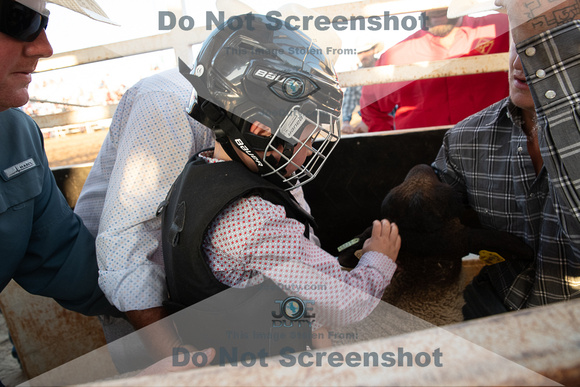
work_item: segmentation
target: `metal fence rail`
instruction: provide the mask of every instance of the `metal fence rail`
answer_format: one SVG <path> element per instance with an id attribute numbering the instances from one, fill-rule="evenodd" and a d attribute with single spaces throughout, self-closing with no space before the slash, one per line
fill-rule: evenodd
<path id="1" fill-rule="evenodd" d="M 183 59 L 187 63 L 193 63 L 192 46 L 203 42 L 210 32 L 202 25 L 186 32 L 178 28 L 167 33 L 94 47 L 56 54 L 51 57 L 40 60 L 36 72 L 43 72 L 81 65 L 170 49 L 174 50 L 175 57 Z M 489 72 L 507 71 L 508 65 L 507 54 L 492 54 L 479 56 L 418 63 L 406 65 L 393 65 L 342 72 L 338 74 L 341 87 L 346 87 L 423 79 Z M 430 0 L 426 2 L 407 2 L 399 0 L 366 0 L 343 4 L 313 8 L 314 11 L 331 19 L 339 15 L 347 17 L 359 17 L 382 16 L 385 9 L 392 15 L 445 7 L 449 4 L 447 0 Z M 95 120 L 112 118 L 116 104 L 105 107 L 80 108 L 74 112 L 34 117 L 42 129 L 85 122 L 90 115 Z M 225 18 L 231 16 L 226 8 Z"/>

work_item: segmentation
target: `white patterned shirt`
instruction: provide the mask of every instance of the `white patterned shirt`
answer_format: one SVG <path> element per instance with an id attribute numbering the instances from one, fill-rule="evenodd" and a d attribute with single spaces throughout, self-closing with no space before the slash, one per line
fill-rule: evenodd
<path id="1" fill-rule="evenodd" d="M 190 157 L 203 149 L 213 146 L 213 137 L 211 131 L 194 120 L 185 112 L 192 90 L 190 83 L 176 70 L 170 70 L 142 80 L 126 92 L 116 111 L 108 134 L 81 193 L 75 209 L 93 235 L 97 235 L 96 245 L 99 268 L 99 284 L 110 302 L 122 311 L 147 309 L 160 306 L 166 297 L 165 273 L 161 248 L 161 220 L 155 216 L 157 207 L 165 198 L 168 191 Z"/>
<path id="2" fill-rule="evenodd" d="M 341 326 L 359 321 L 369 315 L 379 302 L 396 269 L 396 265 L 391 259 L 379 252 L 367 252 L 361 258 L 356 268 L 349 272 L 342 270 L 336 258 L 326 252 L 304 236 L 305 226 L 297 220 L 286 217 L 284 206 L 276 205 L 258 196 L 251 196 L 236 201 L 222 210 L 209 227 L 202 245 L 212 271 L 219 281 L 231 287 L 243 288 L 261 283 L 267 276 L 288 294 L 313 301 L 316 318 L 312 329 L 323 326 Z M 210 157 L 205 153 L 200 156 L 211 163 L 222 161 Z"/>

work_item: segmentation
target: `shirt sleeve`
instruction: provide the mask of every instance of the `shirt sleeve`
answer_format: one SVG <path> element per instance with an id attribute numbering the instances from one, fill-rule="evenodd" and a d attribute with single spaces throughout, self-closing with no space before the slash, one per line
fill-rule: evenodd
<path id="1" fill-rule="evenodd" d="M 361 109 L 360 113 L 363 121 L 369 128 L 369 131 L 373 132 L 378 131 L 386 131 L 394 129 L 394 116 L 390 114 L 395 107 L 395 104 L 391 104 L 386 93 L 379 98 L 375 91 L 380 90 L 381 87 L 385 88 L 385 85 L 369 85 L 363 87 L 360 101 L 361 105 Z"/>
<path id="2" fill-rule="evenodd" d="M 40 265 L 32 270 L 30 263 L 36 264 L 34 259 L 25 260 L 14 278 L 22 287 L 31 293 L 51 297 L 65 308 L 87 315 L 118 315 L 117 311 L 109 303 L 98 285 L 98 273 L 95 255 L 95 243 L 94 238 L 84 226 L 78 216 L 73 212 L 57 187 L 51 171 L 46 164 L 43 194 L 37 198 L 37 212 L 43 215 L 36 220 L 30 242 L 29 251 L 29 257 L 43 257 Z"/>
<path id="3" fill-rule="evenodd" d="M 344 95 L 342 109 L 342 122 L 350 122 L 352 118 L 353 111 L 355 110 L 356 106 L 360 104 L 361 91 L 362 87 L 350 87 L 346 89 Z"/>
<path id="4" fill-rule="evenodd" d="M 122 311 L 147 309 L 160 306 L 166 296 L 165 274 L 160 243 L 161 237 L 161 220 L 156 217 L 157 206 L 164 200 L 171 185 L 194 152 L 212 144 L 211 132 L 200 124 L 189 119 L 184 112 L 183 101 L 174 93 L 156 92 L 142 92 L 119 107 L 112 124 L 122 126 L 122 130 L 116 130 L 118 138 L 113 139 L 118 150 L 106 195 L 96 244 L 99 267 L 99 284 L 110 301 Z"/>
<path id="5" fill-rule="evenodd" d="M 562 227 L 565 233 L 580 247 L 580 44 L 580 21 L 576 20 L 550 30 L 518 44 L 517 50 L 527 75 L 527 80 L 533 95 L 538 119 L 540 148 L 543 160 L 548 173 L 550 183 L 556 193 L 555 206 Z"/>
<path id="6" fill-rule="evenodd" d="M 294 219 L 286 218 L 284 209 L 258 197 L 251 197 L 237 202 L 220 213 L 210 228 L 205 238 L 204 249 L 209 259 L 211 269 L 220 281 L 230 286 L 243 287 L 261 282 L 265 276 L 271 279 L 287 294 L 314 301 L 316 316 L 314 327 L 346 325 L 361 320 L 370 314 L 378 304 L 386 287 L 390 282 L 396 268 L 395 262 L 380 253 L 370 252 L 365 254 L 356 268 L 349 272 L 343 271 L 335 258 L 304 237 L 304 225 Z"/>
<path id="7" fill-rule="evenodd" d="M 453 141 L 450 137 L 454 134 L 457 136 L 452 130 L 448 130 L 444 135 L 441 147 L 434 161 L 431 165 L 434 169 L 440 180 L 445 183 L 450 184 L 456 191 L 460 192 L 465 201 L 467 196 L 465 181 L 461 170 L 457 164 L 457 161 L 451 156 L 451 148 Z M 463 150 L 466 152 L 469 150 Z"/>

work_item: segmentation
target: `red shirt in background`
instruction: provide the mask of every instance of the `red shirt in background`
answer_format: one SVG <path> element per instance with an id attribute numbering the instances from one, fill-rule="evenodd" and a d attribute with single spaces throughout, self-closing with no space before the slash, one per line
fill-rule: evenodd
<path id="1" fill-rule="evenodd" d="M 463 119 L 508 96 L 508 72 L 493 73 L 469 75 L 372 85 L 363 87 L 361 99 L 361 114 L 370 131 L 383 131 L 395 129 L 404 129 L 455 124 Z M 382 54 L 376 65 L 395 65 L 460 57 L 507 52 L 509 48 L 509 28 L 507 16 L 502 14 L 495 14 L 483 17 L 475 18 L 465 16 L 454 38 L 454 42 L 448 50 L 440 44 L 441 38 L 422 30 L 417 32 Z M 398 104 L 396 116 L 389 115 Z"/>

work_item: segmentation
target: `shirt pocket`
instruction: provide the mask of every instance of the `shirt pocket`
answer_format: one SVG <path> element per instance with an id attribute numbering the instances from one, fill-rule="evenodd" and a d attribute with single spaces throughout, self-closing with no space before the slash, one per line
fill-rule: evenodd
<path id="1" fill-rule="evenodd" d="M 26 207 L 29 202 L 40 194 L 42 190 L 43 180 L 43 169 L 40 163 L 36 159 L 32 157 L 17 164 L 8 166 L 0 164 L 0 215 L 10 209 L 15 211 Z M 24 168 L 19 170 L 17 168 Z"/>

